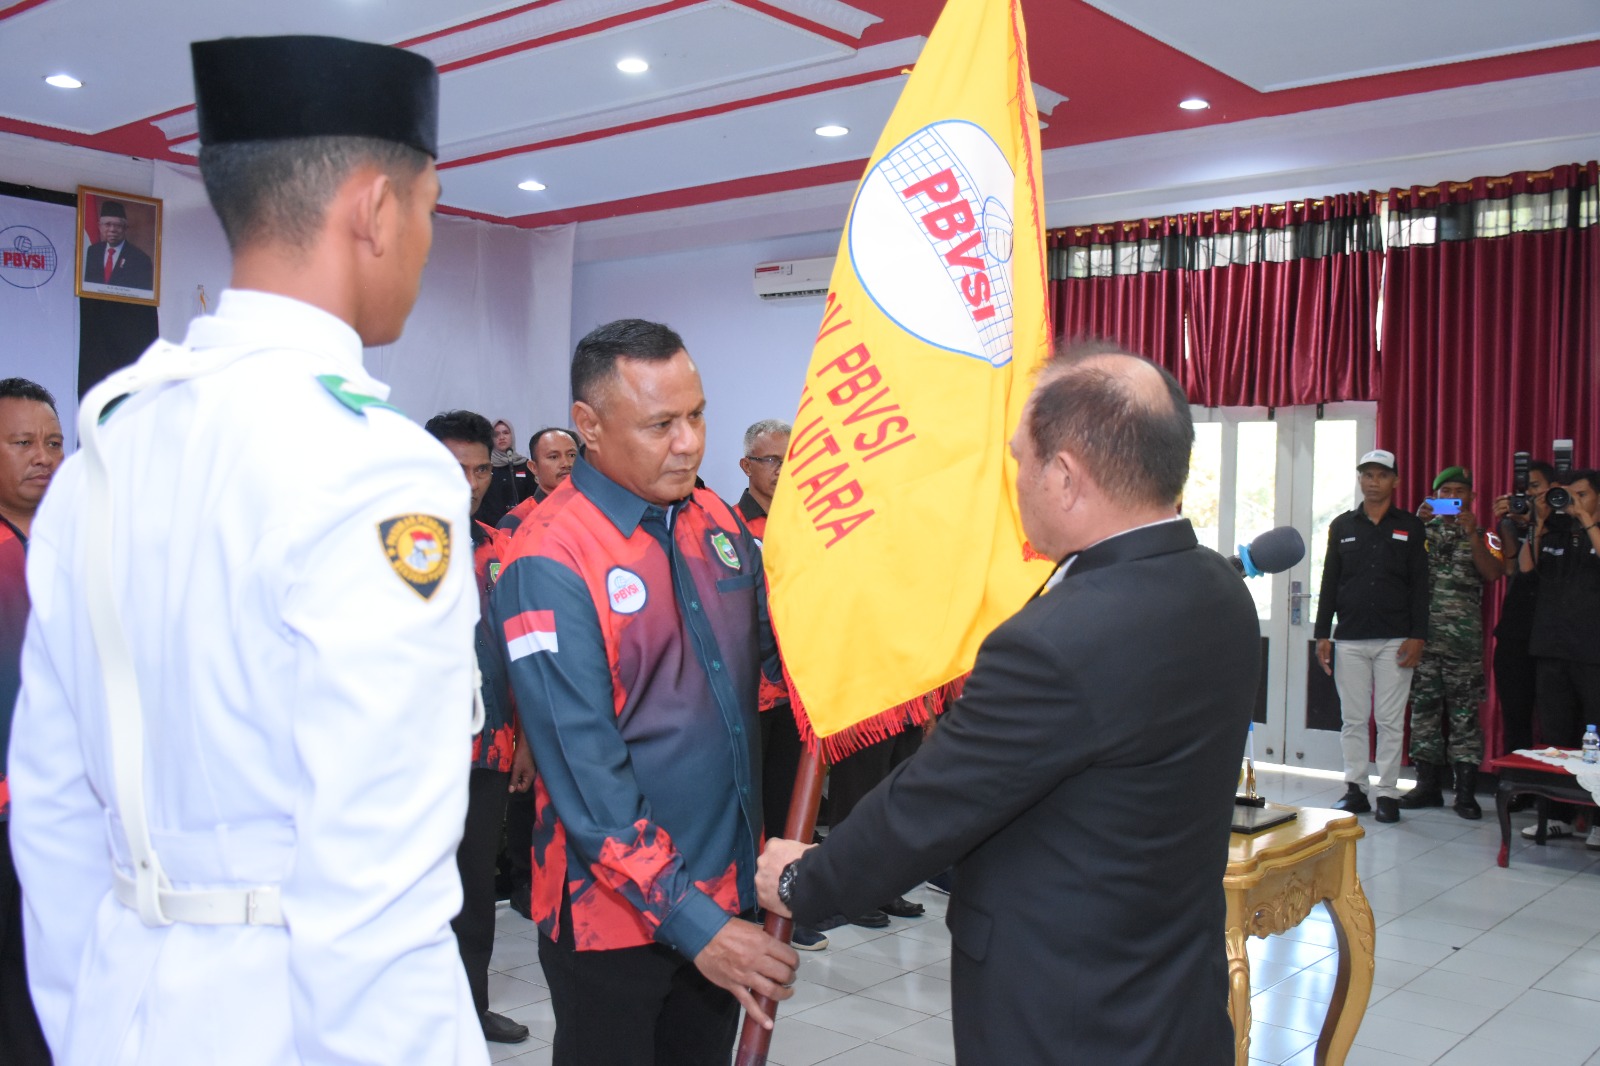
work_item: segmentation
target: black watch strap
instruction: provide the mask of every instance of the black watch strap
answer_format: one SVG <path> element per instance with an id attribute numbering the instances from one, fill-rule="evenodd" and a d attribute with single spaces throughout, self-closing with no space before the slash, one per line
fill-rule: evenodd
<path id="1" fill-rule="evenodd" d="M 794 888 L 798 872 L 798 859 L 786 865 L 781 872 L 778 880 L 777 893 L 780 902 L 786 907 L 792 909 Z"/>

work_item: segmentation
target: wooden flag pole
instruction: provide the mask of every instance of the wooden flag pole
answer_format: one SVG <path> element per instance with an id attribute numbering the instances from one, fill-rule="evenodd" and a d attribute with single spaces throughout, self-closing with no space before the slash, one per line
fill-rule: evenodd
<path id="1" fill-rule="evenodd" d="M 821 798 L 823 778 L 828 767 L 818 748 L 807 747 L 802 752 L 785 826 L 785 834 L 790 839 L 809 842 L 814 832 Z M 772 1033 L 747 1016 L 742 1028 L 734 1066 L 766 1066 Z M 794 922 L 768 910 L 763 924 L 767 933 L 784 943 L 789 943 Z M 777 1002 L 758 995 L 757 1001 L 761 1009 L 776 1022 Z M 781 708 L 771 713 L 789 713 Z"/>

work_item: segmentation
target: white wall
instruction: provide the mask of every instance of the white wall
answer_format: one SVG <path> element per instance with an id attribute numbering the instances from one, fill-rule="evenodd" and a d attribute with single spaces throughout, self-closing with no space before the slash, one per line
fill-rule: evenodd
<path id="1" fill-rule="evenodd" d="M 439 216 L 421 294 L 403 336 L 396 344 L 365 352 L 367 370 L 392 385 L 391 401 L 420 422 L 443 409 L 465 406 L 493 418 L 507 417 L 523 435 L 540 425 L 566 422 L 574 226 L 532 231 L 450 216 Z M 163 201 L 160 332 L 166 340 L 182 341 L 191 318 L 213 309 L 231 274 L 231 258 L 196 168 L 127 158 L 15 135 L 0 134 L 0 180 L 71 193 L 80 184 L 157 197 Z M 52 357 L 64 366 L 27 367 L 41 380 L 75 381 L 77 365 L 76 305 L 61 330 L 72 330 Z M 74 416 L 68 404 L 76 390 L 53 384 L 66 422 Z M 71 270 L 64 275 L 70 292 Z"/>
<path id="2" fill-rule="evenodd" d="M 699 367 L 707 396 L 707 450 L 701 473 L 708 485 L 731 502 L 738 498 L 747 482 L 738 467 L 744 429 L 765 417 L 792 421 L 824 305 L 822 297 L 763 303 L 752 291 L 753 269 L 759 262 L 835 255 L 838 232 L 767 240 L 638 258 L 578 264 L 573 277 L 572 343 L 596 326 L 620 318 L 637 317 L 666 323 L 680 334 Z"/>

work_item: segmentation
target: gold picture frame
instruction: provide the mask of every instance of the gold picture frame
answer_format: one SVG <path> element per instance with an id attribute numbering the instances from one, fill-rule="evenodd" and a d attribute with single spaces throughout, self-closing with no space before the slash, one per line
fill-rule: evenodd
<path id="1" fill-rule="evenodd" d="M 84 186 L 77 187 L 77 214 L 75 291 L 79 297 L 153 306 L 159 306 L 161 267 L 162 201 L 154 198 Z"/>

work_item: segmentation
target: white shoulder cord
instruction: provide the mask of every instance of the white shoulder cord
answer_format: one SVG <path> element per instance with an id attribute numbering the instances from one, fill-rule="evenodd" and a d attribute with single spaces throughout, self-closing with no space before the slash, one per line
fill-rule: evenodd
<path id="1" fill-rule="evenodd" d="M 137 909 L 143 923 L 152 928 L 173 922 L 163 910 L 160 894 L 171 887 L 152 845 L 146 811 L 144 783 L 144 722 L 137 676 L 112 586 L 115 535 L 111 477 L 99 439 L 101 413 L 116 399 L 155 385 L 195 378 L 220 370 L 259 348 L 214 349 L 201 354 L 165 343 L 146 352 L 136 364 L 110 376 L 87 392 L 78 415 L 78 434 L 85 454 L 86 480 L 84 511 L 84 573 L 90 626 L 100 661 L 105 694 L 114 791 L 134 873 Z"/>

